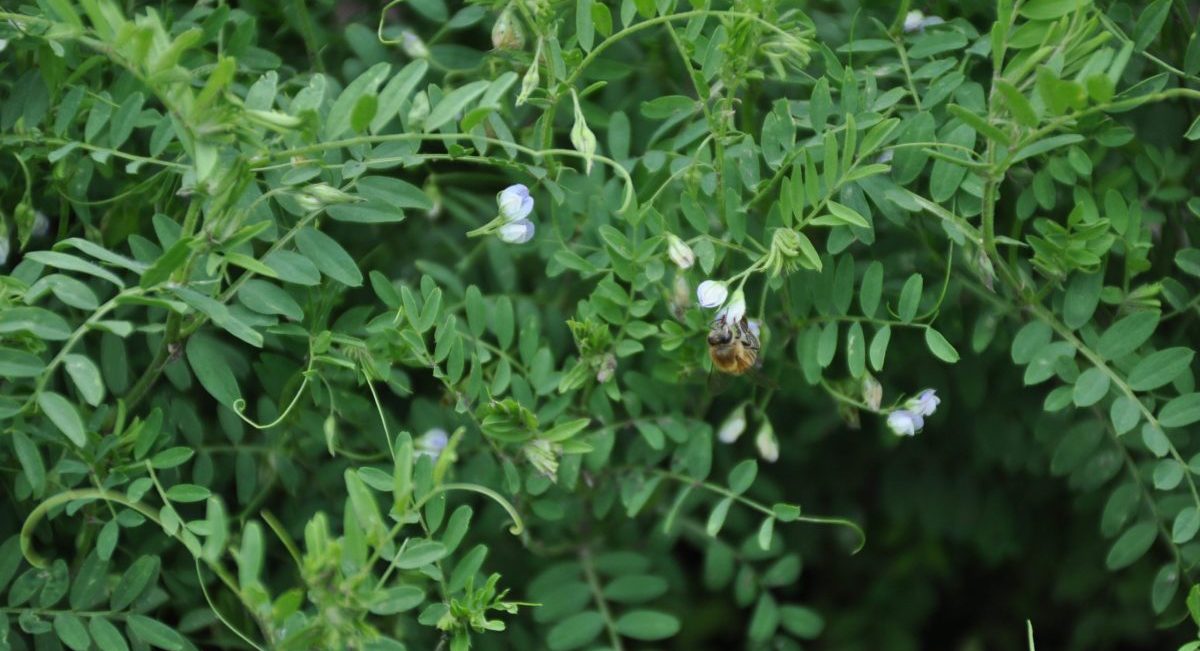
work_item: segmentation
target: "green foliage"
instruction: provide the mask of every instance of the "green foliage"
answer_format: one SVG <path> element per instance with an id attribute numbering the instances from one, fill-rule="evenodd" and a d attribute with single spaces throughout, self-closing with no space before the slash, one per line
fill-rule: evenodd
<path id="1" fill-rule="evenodd" d="M 595 1 L 394 1 L 380 9 L 349 1 L 121 4 L 113 0 L 41 0 L 0 9 L 0 481 L 0 649 L 470 649 L 796 648 L 819 637 L 832 649 L 1033 645 L 1033 625 L 1064 648 L 1124 648 L 1143 640 L 1200 649 L 1200 540 L 1200 397 L 1193 372 L 1200 301 L 1200 199 L 1193 194 L 1200 37 L 1186 3 L 1055 0 L 937 3 L 938 20 L 903 3 Z M 726 374 L 709 353 L 709 329 L 761 345 L 744 374 Z M 935 615 L 964 603 L 970 617 Z"/>

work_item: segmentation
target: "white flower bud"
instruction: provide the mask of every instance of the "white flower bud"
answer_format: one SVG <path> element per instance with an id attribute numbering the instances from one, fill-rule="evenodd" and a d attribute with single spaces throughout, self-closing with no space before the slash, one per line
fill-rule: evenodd
<path id="1" fill-rule="evenodd" d="M 535 231 L 535 225 L 530 221 L 526 219 L 521 220 L 505 224 L 499 228 L 498 233 L 499 238 L 503 241 L 514 244 L 521 244 L 527 242 L 533 238 Z"/>
<path id="2" fill-rule="evenodd" d="M 913 436 L 923 428 L 924 421 L 921 415 L 905 409 L 900 409 L 890 413 L 887 419 L 887 423 L 890 429 L 898 436 Z"/>
<path id="3" fill-rule="evenodd" d="M 943 19 L 937 16 L 932 16 L 926 17 L 920 10 L 912 10 L 906 14 L 903 25 L 903 30 L 909 33 L 922 31 L 927 27 L 943 23 Z"/>
<path id="4" fill-rule="evenodd" d="M 705 308 L 712 308 L 717 307 L 723 304 L 728 296 L 728 289 L 724 282 L 709 280 L 705 280 L 697 287 L 697 299 L 699 304 Z"/>
<path id="5" fill-rule="evenodd" d="M 695 255 L 692 249 L 681 238 L 671 233 L 667 233 L 668 247 L 668 255 L 673 262 L 681 269 L 689 269 L 695 262 Z"/>
<path id="6" fill-rule="evenodd" d="M 500 215 L 509 223 L 523 220 L 529 216 L 534 206 L 534 201 L 530 194 L 529 189 L 524 184 L 515 184 L 506 188 L 497 195 L 497 203 Z"/>
<path id="7" fill-rule="evenodd" d="M 757 433 L 755 439 L 755 443 L 761 458 L 772 463 L 778 460 L 779 454 L 779 444 L 769 420 L 764 420 Z"/>
<path id="8" fill-rule="evenodd" d="M 401 47 L 405 54 L 414 59 L 421 58 L 427 58 L 430 54 L 428 49 L 422 39 L 416 34 L 410 30 L 405 29 L 401 35 Z"/>
<path id="9" fill-rule="evenodd" d="M 36 211 L 35 218 L 32 228 L 32 235 L 39 238 L 43 237 L 49 233 L 50 227 L 50 222 L 48 217 L 41 211 Z"/>
<path id="10" fill-rule="evenodd" d="M 494 48 L 498 50 L 522 50 L 525 43 L 524 31 L 519 20 L 511 9 L 505 9 L 496 21 L 491 32 L 491 38 Z"/>
<path id="11" fill-rule="evenodd" d="M 745 405 L 741 404 L 735 410 L 731 412 L 719 427 L 717 432 L 718 440 L 723 443 L 730 444 L 736 442 L 745 431 L 747 427 L 747 422 L 745 412 Z"/>

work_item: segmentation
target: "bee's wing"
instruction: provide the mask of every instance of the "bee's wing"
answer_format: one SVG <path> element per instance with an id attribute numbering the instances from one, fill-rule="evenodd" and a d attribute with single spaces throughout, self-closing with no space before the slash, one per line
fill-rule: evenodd
<path id="1" fill-rule="evenodd" d="M 779 388 L 779 382 L 775 379 L 770 377 L 763 372 L 761 357 L 753 368 L 748 370 L 744 376 L 756 384 L 770 390 L 774 390 Z"/>

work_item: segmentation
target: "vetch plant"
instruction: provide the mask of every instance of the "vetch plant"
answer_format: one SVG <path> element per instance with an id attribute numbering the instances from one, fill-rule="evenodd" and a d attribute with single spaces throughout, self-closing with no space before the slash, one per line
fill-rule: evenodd
<path id="1" fill-rule="evenodd" d="M 1195 355 L 1200 307 L 1200 199 L 1193 186 L 1200 160 L 1200 40 L 1193 3 L 1164 0 L 972 0 L 954 3 L 519 1 L 204 3 L 47 0 L 0 8 L 0 568 L 0 649 L 493 649 L 918 648 L 1033 647 L 1019 621 L 1067 649 L 1200 648 L 1200 439 Z"/>

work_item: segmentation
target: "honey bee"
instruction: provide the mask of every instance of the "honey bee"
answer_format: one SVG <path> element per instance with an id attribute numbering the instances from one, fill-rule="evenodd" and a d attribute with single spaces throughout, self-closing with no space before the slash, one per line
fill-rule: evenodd
<path id="1" fill-rule="evenodd" d="M 739 322 L 729 323 L 722 317 L 718 317 L 713 323 L 707 338 L 710 358 L 717 369 L 730 375 L 741 375 L 759 365 L 760 341 L 756 329 L 750 325 L 744 317 Z"/>

